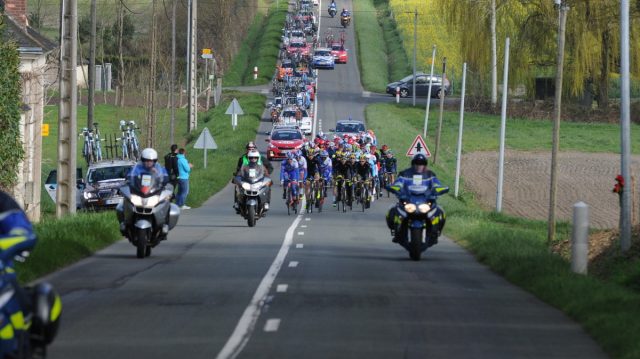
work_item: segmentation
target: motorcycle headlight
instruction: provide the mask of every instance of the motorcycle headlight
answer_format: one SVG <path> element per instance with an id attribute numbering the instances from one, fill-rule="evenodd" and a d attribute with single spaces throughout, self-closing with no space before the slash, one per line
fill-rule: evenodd
<path id="1" fill-rule="evenodd" d="M 83 195 L 86 200 L 94 198 L 97 198 L 97 194 L 92 192 L 84 192 Z"/>
<path id="2" fill-rule="evenodd" d="M 245 190 L 249 191 L 251 189 L 251 185 L 249 183 L 245 182 L 242 183 L 242 188 Z"/>
<path id="3" fill-rule="evenodd" d="M 132 194 L 130 200 L 133 205 L 137 207 L 143 206 L 142 205 L 142 199 L 140 196 Z"/>
<path id="4" fill-rule="evenodd" d="M 404 206 L 405 211 L 408 213 L 413 213 L 415 212 L 417 208 L 415 204 L 411 203 L 406 203 Z"/>
<path id="5" fill-rule="evenodd" d="M 427 213 L 430 209 L 431 208 L 429 204 L 423 203 L 418 206 L 418 211 L 419 209 L 420 213 Z"/>
<path id="6" fill-rule="evenodd" d="M 157 195 L 147 198 L 146 203 L 144 203 L 144 206 L 148 208 L 151 207 L 155 207 L 160 201 L 160 196 L 158 195 Z"/>
<path id="7" fill-rule="evenodd" d="M 263 181 L 256 183 L 251 185 L 251 190 L 253 191 L 257 191 L 261 189 L 264 186 L 265 182 L 261 182 Z"/>

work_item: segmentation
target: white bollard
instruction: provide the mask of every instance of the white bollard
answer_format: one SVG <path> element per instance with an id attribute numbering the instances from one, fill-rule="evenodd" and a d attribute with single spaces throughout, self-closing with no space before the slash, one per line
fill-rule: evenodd
<path id="1" fill-rule="evenodd" d="M 572 247 L 571 268 L 573 272 L 587 275 L 589 243 L 588 241 L 589 233 L 589 206 L 583 202 L 579 202 L 573 205 L 573 218 L 572 241 Z"/>
<path id="2" fill-rule="evenodd" d="M 256 66 L 254 67 L 253 76 L 254 80 L 257 80 L 258 74 L 258 67 Z"/>
<path id="3" fill-rule="evenodd" d="M 400 95 L 400 87 L 396 87 L 396 103 L 399 103 Z"/>

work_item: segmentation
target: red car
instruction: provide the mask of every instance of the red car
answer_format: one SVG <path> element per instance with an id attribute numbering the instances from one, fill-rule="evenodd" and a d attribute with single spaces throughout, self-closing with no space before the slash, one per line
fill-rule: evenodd
<path id="1" fill-rule="evenodd" d="M 331 52 L 334 57 L 335 61 L 335 63 L 342 63 L 346 64 L 348 61 L 348 52 L 340 42 L 337 42 L 332 44 L 331 48 Z"/>
<path id="2" fill-rule="evenodd" d="M 295 126 L 274 126 L 269 138 L 266 140 L 269 144 L 267 150 L 267 157 L 269 160 L 278 159 L 286 159 L 286 153 L 302 148 L 304 140 L 304 136 L 299 127 Z"/>
<path id="3" fill-rule="evenodd" d="M 292 55 L 296 53 L 300 53 L 303 55 L 308 55 L 311 48 L 311 45 L 307 43 L 304 39 L 300 38 L 294 38 L 290 40 L 289 45 L 288 45 L 286 50 L 288 55 Z"/>

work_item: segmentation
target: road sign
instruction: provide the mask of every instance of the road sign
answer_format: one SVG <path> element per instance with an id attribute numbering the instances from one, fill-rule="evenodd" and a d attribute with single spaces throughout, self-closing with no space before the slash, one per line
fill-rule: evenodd
<path id="1" fill-rule="evenodd" d="M 204 59 L 211 59 L 213 58 L 212 49 L 208 48 L 203 48 L 202 51 L 201 57 Z"/>
<path id="2" fill-rule="evenodd" d="M 429 150 L 422 137 L 423 136 L 417 135 L 412 144 L 409 148 L 406 154 L 408 157 L 412 157 L 419 153 L 420 153 L 424 154 L 427 158 L 428 157 L 432 156 Z"/>
<path id="3" fill-rule="evenodd" d="M 207 127 L 205 127 L 193 147 L 195 149 L 204 149 L 204 168 L 206 168 L 207 162 L 207 149 L 217 149 L 218 147 L 210 133 Z"/>
<path id="4" fill-rule="evenodd" d="M 229 106 L 226 111 L 225 114 L 232 115 L 232 127 L 234 131 L 237 126 L 237 115 L 243 115 L 244 113 L 239 104 L 236 98 L 234 98 Z"/>
<path id="5" fill-rule="evenodd" d="M 43 137 L 49 136 L 49 124 L 42 124 L 41 132 Z"/>

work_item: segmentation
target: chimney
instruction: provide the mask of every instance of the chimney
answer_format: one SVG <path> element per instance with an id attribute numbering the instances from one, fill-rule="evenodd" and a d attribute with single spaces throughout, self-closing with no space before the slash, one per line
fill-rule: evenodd
<path id="1" fill-rule="evenodd" d="M 10 15 L 15 22 L 24 27 L 28 26 L 28 21 L 26 4 L 27 0 L 5 0 L 5 10 L 8 15 Z"/>

